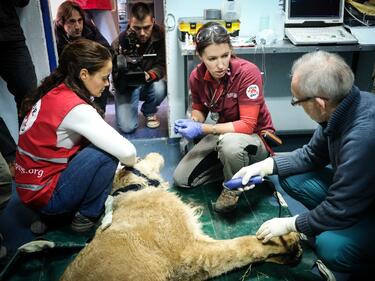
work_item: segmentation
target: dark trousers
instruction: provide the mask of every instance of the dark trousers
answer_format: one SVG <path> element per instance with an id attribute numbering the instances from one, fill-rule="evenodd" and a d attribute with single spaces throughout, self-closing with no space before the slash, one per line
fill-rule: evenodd
<path id="1" fill-rule="evenodd" d="M 12 162 L 15 160 L 16 144 L 7 127 L 3 119 L 0 116 L 0 152 L 3 156 L 6 161 L 8 162 Z"/>
<path id="2" fill-rule="evenodd" d="M 373 242 L 375 235 L 375 215 L 370 209 L 358 222 L 351 226 L 343 229 L 329 230 L 323 232 L 315 237 L 315 250 L 318 256 L 329 269 L 339 272 L 369 272 L 374 267 L 375 257 L 375 243 Z M 326 167 L 323 171 L 304 173 L 287 177 L 280 181 L 281 187 L 291 196 L 303 204 L 307 209 L 311 210 L 320 204 L 329 194 L 328 188 L 332 182 L 333 173 L 331 168 Z"/>
<path id="3" fill-rule="evenodd" d="M 37 80 L 33 63 L 28 49 L 26 45 L 25 41 L 14 41 L 10 42 L 0 42 L 0 77 L 6 82 L 9 92 L 14 96 L 17 108 L 19 114 L 22 101 L 26 96 L 31 94 L 36 88 L 37 84 Z M 0 151 L 8 162 L 15 159 L 15 155 L 16 145 L 5 124 L 1 118 L 0 129 L 1 144 Z M 19 126 L 23 120 L 19 115 Z"/>
<path id="4" fill-rule="evenodd" d="M 13 42 L 0 42 L 0 76 L 5 80 L 8 89 L 11 94 L 14 95 L 18 111 L 20 110 L 21 104 L 24 97 L 30 94 L 37 87 L 37 80 L 34 65 L 27 47 L 25 41 L 15 41 Z"/>
<path id="5" fill-rule="evenodd" d="M 91 218 L 97 218 L 104 210 L 104 204 L 112 188 L 112 184 L 118 163 L 118 159 L 101 150 L 94 146 L 90 145 L 78 153 L 69 163 L 66 169 L 62 172 L 57 185 L 50 200 L 47 205 L 41 208 L 40 212 L 45 215 L 53 216 L 79 212 L 82 215 Z"/>

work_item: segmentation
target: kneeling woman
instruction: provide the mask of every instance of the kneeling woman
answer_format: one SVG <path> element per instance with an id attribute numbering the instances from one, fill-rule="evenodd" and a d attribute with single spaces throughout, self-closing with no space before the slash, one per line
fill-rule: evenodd
<path id="1" fill-rule="evenodd" d="M 108 77 L 112 69 L 112 60 L 110 52 L 100 44 L 86 39 L 79 39 L 66 46 L 61 55 L 58 68 L 49 76 L 43 80 L 35 95 L 24 102 L 26 116 L 20 130 L 18 148 L 16 156 L 16 173 L 15 178 L 17 191 L 22 202 L 46 216 L 63 216 L 71 214 L 73 218 L 72 225 L 73 230 L 80 231 L 89 230 L 95 223 L 103 211 L 105 201 L 112 187 L 112 181 L 119 161 L 126 165 L 132 166 L 136 159 L 136 150 L 134 146 L 103 120 L 99 113 L 100 109 L 93 103 L 93 98 L 100 97 L 105 88 L 109 85 Z"/>
<path id="2" fill-rule="evenodd" d="M 175 122 L 175 132 L 189 139 L 204 136 L 184 157 L 176 168 L 174 175 L 175 182 L 178 186 L 188 188 L 222 179 L 229 180 L 241 168 L 249 164 L 263 160 L 269 155 L 270 150 L 262 140 L 261 131 L 266 130 L 273 133 L 274 129 L 270 114 L 264 100 L 262 80 L 261 74 L 257 66 L 250 62 L 233 56 L 230 37 L 225 28 L 217 23 L 209 22 L 201 27 L 196 38 L 196 50 L 202 63 L 197 66 L 190 75 L 189 84 L 192 96 L 192 108 L 191 119 L 180 119 Z M 238 200 L 238 192 L 225 190 L 224 188 L 215 205 L 215 210 L 219 212 L 228 212 L 234 209 Z M 209 114 L 214 124 L 204 123 Z"/>

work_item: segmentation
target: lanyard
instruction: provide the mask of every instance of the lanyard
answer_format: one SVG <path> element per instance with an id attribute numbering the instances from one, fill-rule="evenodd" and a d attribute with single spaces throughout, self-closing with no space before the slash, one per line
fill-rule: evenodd
<path id="1" fill-rule="evenodd" d="M 225 91 L 226 89 L 227 83 L 224 84 L 226 85 L 223 85 L 224 79 L 226 83 L 227 78 L 223 78 L 220 82 L 217 88 L 216 88 L 214 92 L 210 84 L 208 85 L 209 93 L 207 96 L 208 100 L 210 100 L 209 104 L 208 105 L 206 101 L 205 104 L 205 106 L 207 106 L 211 112 L 214 112 L 214 110 L 218 101 Z"/>

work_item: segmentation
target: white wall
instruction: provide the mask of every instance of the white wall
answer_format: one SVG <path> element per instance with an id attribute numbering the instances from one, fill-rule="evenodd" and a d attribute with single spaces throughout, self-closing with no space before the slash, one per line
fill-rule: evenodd
<path id="1" fill-rule="evenodd" d="M 26 37 L 26 41 L 33 61 L 35 66 L 38 81 L 39 81 L 50 73 L 48 57 L 46 44 L 44 35 L 44 31 L 42 17 L 39 1 L 30 1 L 29 5 L 24 8 L 18 10 L 20 21 Z M 12 135 L 17 142 L 18 140 L 18 128 L 17 113 L 13 95 L 8 92 L 5 82 L 0 77 L 0 115 L 6 123 Z"/>

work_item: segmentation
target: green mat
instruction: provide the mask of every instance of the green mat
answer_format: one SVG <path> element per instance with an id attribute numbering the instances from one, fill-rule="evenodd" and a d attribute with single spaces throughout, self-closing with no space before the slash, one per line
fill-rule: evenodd
<path id="1" fill-rule="evenodd" d="M 212 204 L 220 194 L 222 188 L 220 184 L 210 184 L 205 186 L 187 190 L 172 187 L 171 190 L 179 194 L 183 201 L 203 207 L 201 219 L 204 232 L 214 238 L 221 239 L 226 239 L 244 235 L 253 234 L 265 220 L 278 216 L 279 212 L 279 207 L 276 200 L 272 194 L 272 190 L 265 184 L 261 185 L 254 189 L 242 194 L 236 210 L 230 214 L 222 215 L 213 211 Z M 41 239 L 55 242 L 55 247 L 44 249 L 40 252 L 30 253 L 18 251 L 1 273 L 0 280 L 21 281 L 51 281 L 58 280 L 66 267 L 70 262 L 92 237 L 94 232 L 84 235 L 74 233 L 67 227 L 47 233 Z M 265 280 L 269 281 L 278 280 L 296 280 L 313 281 L 322 279 L 310 272 L 316 257 L 306 244 L 302 244 L 304 251 L 302 261 L 296 266 L 281 265 L 269 263 L 254 264 L 213 279 L 214 281 L 255 280 Z M 281 216 L 289 216 L 288 208 L 283 207 L 281 211 Z"/>

